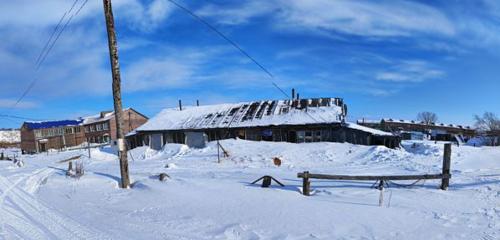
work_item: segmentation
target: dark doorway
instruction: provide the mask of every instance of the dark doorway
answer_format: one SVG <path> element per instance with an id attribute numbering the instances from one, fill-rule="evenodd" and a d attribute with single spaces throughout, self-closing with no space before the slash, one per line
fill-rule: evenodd
<path id="1" fill-rule="evenodd" d="M 297 133 L 294 131 L 290 131 L 288 135 L 288 142 L 296 143 L 297 141 Z"/>
<path id="2" fill-rule="evenodd" d="M 38 144 L 40 145 L 40 152 L 45 152 L 46 150 L 46 143 L 42 143 Z"/>

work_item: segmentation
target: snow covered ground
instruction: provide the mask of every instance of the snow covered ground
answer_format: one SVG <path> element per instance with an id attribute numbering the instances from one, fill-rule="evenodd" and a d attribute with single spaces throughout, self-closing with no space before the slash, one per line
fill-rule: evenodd
<path id="1" fill-rule="evenodd" d="M 21 142 L 20 130 L 2 130 L 4 129 L 0 130 L 0 144 L 1 142 L 10 143 L 16 143 Z"/>
<path id="2" fill-rule="evenodd" d="M 86 173 L 78 180 L 64 176 L 68 164 L 59 161 L 81 154 L 85 156 L 87 151 L 78 151 L 22 156 L 24 167 L 16 167 L 12 162 L 0 161 L 0 239 L 280 239 L 500 239 L 500 148 L 460 146 L 452 149 L 452 177 L 449 191 L 438 190 L 440 180 L 430 180 L 409 189 L 392 185 L 384 190 L 384 205 L 379 207 L 379 191 L 370 187 L 374 182 L 334 181 L 312 180 L 313 195 L 308 197 L 300 195 L 301 181 L 295 174 L 306 170 L 316 173 L 347 174 L 406 174 L 439 173 L 441 169 L 443 145 L 432 142 L 410 141 L 403 143 L 404 149 L 394 150 L 378 146 L 363 146 L 335 143 L 309 143 L 299 144 L 226 140 L 221 142 L 231 155 L 217 164 L 216 144 L 210 143 L 205 149 L 190 149 L 183 145 L 169 144 L 160 152 L 143 147 L 130 151 L 130 170 L 134 188 L 127 190 L 118 188 L 119 174 L 118 159 L 107 149 L 91 151 L 92 158 L 83 157 Z M 264 175 L 272 175 L 287 186 L 265 189 L 249 183 Z M 164 171 L 172 178 L 164 182 L 159 182 L 157 176 Z M 282 164 L 279 168 L 273 164 L 273 157 L 280 157 Z"/>

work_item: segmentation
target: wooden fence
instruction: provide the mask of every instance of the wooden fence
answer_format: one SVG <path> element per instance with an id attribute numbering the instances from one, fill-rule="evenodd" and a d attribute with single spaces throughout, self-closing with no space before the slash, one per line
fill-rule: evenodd
<path id="1" fill-rule="evenodd" d="M 395 180 L 411 180 L 434 179 L 441 179 L 441 189 L 446 190 L 449 185 L 449 180 L 451 177 L 450 171 L 451 159 L 451 144 L 447 143 L 444 147 L 444 153 L 443 160 L 442 173 L 438 174 L 407 175 L 379 175 L 375 176 L 357 175 L 339 175 L 317 174 L 310 173 L 307 171 L 297 174 L 297 177 L 303 179 L 303 195 L 310 196 L 310 179 L 342 180 L 348 180 L 371 181 L 379 181 L 380 185 L 379 186 L 383 187 L 384 182 Z"/>

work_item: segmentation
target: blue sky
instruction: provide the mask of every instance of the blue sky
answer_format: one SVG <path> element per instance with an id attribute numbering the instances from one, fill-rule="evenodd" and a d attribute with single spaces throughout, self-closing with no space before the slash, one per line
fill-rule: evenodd
<path id="1" fill-rule="evenodd" d="M 420 111 L 436 112 L 440 121 L 447 123 L 473 124 L 472 115 L 490 111 L 500 115 L 500 81 L 500 0 L 457 1 L 378 1 L 280 0 L 231 1 L 212 0 L 200 1 L 178 0 L 236 42 L 275 76 L 273 80 L 254 64 L 214 33 L 166 0 L 114 0 L 113 4 L 117 31 L 122 76 L 124 105 L 133 107 L 151 117 L 163 108 L 175 106 L 179 98 L 186 104 L 194 104 L 197 98 L 202 104 L 267 99 L 280 99 L 286 97 L 272 85 L 273 81 L 286 91 L 295 87 L 302 97 L 343 97 L 348 105 L 350 119 L 387 117 L 413 120 Z M 40 69 L 35 71 L 35 60 L 63 13 L 69 9 L 74 0 L 58 0 L 36 1 L 21 0 L 0 2 L 0 80 L 1 84 L 0 113 L 38 119 L 65 119 L 93 114 L 102 110 L 112 109 L 111 79 L 102 1 L 90 0 L 64 32 Z M 16 108 L 10 108 L 35 77 L 38 79 L 32 90 Z M 22 120 L 0 117 L 0 127 L 19 127 Z"/>

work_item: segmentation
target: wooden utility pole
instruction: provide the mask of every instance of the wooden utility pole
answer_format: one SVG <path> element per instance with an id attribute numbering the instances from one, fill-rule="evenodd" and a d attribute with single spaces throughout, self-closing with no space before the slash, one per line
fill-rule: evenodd
<path id="1" fill-rule="evenodd" d="M 114 105 L 117 133 L 117 143 L 119 154 L 120 163 L 121 183 L 121 188 L 129 188 L 130 184 L 127 155 L 127 150 L 125 146 L 125 142 L 123 128 L 124 124 L 121 97 L 121 82 L 119 65 L 117 43 L 114 26 L 114 19 L 112 11 L 111 0 L 103 0 L 104 8 L 108 37 L 108 42 L 113 81 L 112 86 Z"/>

